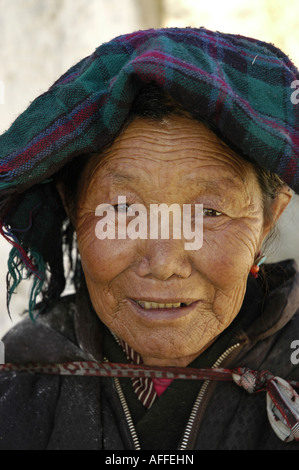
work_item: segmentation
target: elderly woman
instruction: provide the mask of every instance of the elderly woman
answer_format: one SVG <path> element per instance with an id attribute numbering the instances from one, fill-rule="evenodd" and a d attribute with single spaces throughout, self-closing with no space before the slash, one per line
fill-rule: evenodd
<path id="1" fill-rule="evenodd" d="M 215 33 L 202 28 L 151 30 L 122 36 L 102 46 L 70 70 L 30 106 L 1 138 L 1 201 L 2 235 L 13 245 L 8 264 L 8 300 L 25 274 L 33 278 L 28 315 L 4 337 L 6 360 L 0 371 L 0 449 L 100 449 L 104 450 L 143 449 L 298 449 L 299 429 L 298 367 L 292 357 L 291 345 L 298 341 L 299 276 L 293 260 L 264 265 L 266 241 L 295 191 L 299 190 L 299 108 L 292 103 L 292 83 L 299 78 L 298 71 L 283 53 L 271 45 L 245 37 Z M 152 209 L 179 210 L 181 236 L 175 236 L 174 215 L 168 218 L 170 236 L 162 236 L 162 212 L 153 228 Z M 67 277 L 76 292 L 62 295 Z"/>

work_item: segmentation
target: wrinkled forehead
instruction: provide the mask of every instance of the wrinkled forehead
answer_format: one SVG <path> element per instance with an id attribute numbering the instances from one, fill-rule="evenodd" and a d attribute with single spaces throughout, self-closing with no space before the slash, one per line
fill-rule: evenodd
<path id="1" fill-rule="evenodd" d="M 103 154 L 93 156 L 84 175 L 85 182 L 92 185 L 94 181 L 105 181 L 114 184 L 130 183 L 143 184 L 151 179 L 160 178 L 167 180 L 175 178 L 179 184 L 199 184 L 203 183 L 207 186 L 220 184 L 241 187 L 248 178 L 253 177 L 254 173 L 252 165 L 238 155 L 231 149 L 217 136 L 203 124 L 192 119 L 174 116 L 159 122 L 138 118 L 130 123 Z"/>

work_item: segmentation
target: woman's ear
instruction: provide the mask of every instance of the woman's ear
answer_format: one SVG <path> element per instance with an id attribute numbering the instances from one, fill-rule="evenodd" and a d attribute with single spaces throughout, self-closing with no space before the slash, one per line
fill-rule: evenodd
<path id="1" fill-rule="evenodd" d="M 56 183 L 56 187 L 60 196 L 62 202 L 65 210 L 68 215 L 68 209 L 66 204 L 65 189 L 64 184 L 60 181 Z"/>
<path id="2" fill-rule="evenodd" d="M 60 181 L 56 182 L 56 187 L 61 199 L 64 208 L 66 213 L 70 220 L 73 225 L 74 227 L 75 225 L 75 219 L 74 208 L 72 203 L 70 203 L 69 199 L 66 194 L 66 189 L 64 184 Z"/>
<path id="3" fill-rule="evenodd" d="M 285 184 L 279 190 L 275 198 L 272 203 L 270 208 L 272 216 L 271 218 L 272 220 L 265 224 L 264 229 L 264 239 L 273 227 L 277 222 L 280 217 L 287 207 L 291 200 L 293 194 L 291 188 Z"/>

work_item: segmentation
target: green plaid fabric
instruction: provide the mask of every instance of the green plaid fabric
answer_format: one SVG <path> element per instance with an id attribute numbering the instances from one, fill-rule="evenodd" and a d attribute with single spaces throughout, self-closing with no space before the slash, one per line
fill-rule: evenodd
<path id="1" fill-rule="evenodd" d="M 119 37 L 101 46 L 91 55 L 74 66 L 53 85 L 48 92 L 37 98 L 0 138 L 0 197 L 23 190 L 49 177 L 69 160 L 79 154 L 100 150 L 118 131 L 129 112 L 131 103 L 143 83 L 153 81 L 166 90 L 187 109 L 213 120 L 223 135 L 245 154 L 270 170 L 276 172 L 295 190 L 299 190 L 299 167 L 298 163 L 299 143 L 299 105 L 293 104 L 291 97 L 295 90 L 291 86 L 294 81 L 299 79 L 298 71 L 287 57 L 272 45 L 240 36 L 217 33 L 202 29 L 170 29 L 142 31 Z"/>

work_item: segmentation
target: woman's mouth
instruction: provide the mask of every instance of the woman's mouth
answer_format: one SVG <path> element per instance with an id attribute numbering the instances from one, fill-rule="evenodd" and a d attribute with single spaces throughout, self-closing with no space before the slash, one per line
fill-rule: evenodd
<path id="1" fill-rule="evenodd" d="M 136 300 L 136 303 L 142 307 L 143 308 L 147 309 L 151 309 L 176 308 L 185 307 L 191 304 L 193 302 L 184 302 L 168 303 L 164 303 L 150 302 L 142 300 Z"/>
<path id="2" fill-rule="evenodd" d="M 163 321 L 169 321 L 178 319 L 186 316 L 194 312 L 198 305 L 200 301 L 186 301 L 179 302 L 175 301 L 171 302 L 158 302 L 146 300 L 136 300 L 130 299 L 130 303 L 134 310 L 137 315 L 142 317 L 145 320 L 150 322 Z"/>

